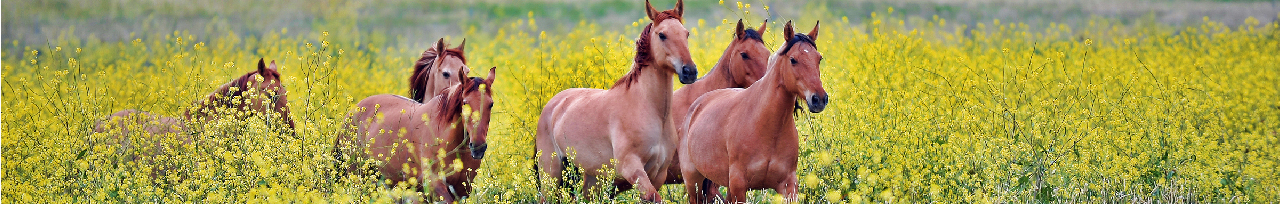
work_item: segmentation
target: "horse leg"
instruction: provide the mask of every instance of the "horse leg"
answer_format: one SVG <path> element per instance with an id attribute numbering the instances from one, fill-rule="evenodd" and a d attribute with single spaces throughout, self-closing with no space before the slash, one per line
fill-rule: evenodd
<path id="1" fill-rule="evenodd" d="M 696 170 L 688 169 L 682 169 L 682 176 L 684 180 L 684 184 L 689 200 L 689 204 L 699 204 L 704 203 L 707 201 L 704 195 L 706 194 L 705 189 L 705 182 L 696 182 L 699 180 L 706 180 L 703 175 L 699 174 Z"/>
<path id="2" fill-rule="evenodd" d="M 703 187 L 702 192 L 703 199 L 713 203 L 717 201 L 722 202 L 724 201 L 724 196 L 720 193 L 719 189 L 720 185 L 716 184 L 708 179 L 704 179 L 702 186 Z"/>
<path id="3" fill-rule="evenodd" d="M 740 165 L 735 165 L 731 164 L 729 171 L 728 191 L 729 195 L 729 203 L 746 203 L 746 191 L 748 190 L 747 185 L 747 179 L 745 173 L 745 169 Z"/>
<path id="4" fill-rule="evenodd" d="M 620 173 L 626 180 L 632 183 L 641 194 L 641 199 L 650 202 L 662 202 L 662 199 L 653 181 L 645 170 L 643 161 L 638 156 L 631 154 L 627 154 L 619 159 L 616 171 Z M 665 171 L 665 169 L 660 170 Z"/>
<path id="5" fill-rule="evenodd" d="M 797 201 L 798 187 L 798 177 L 795 173 L 791 173 L 785 180 L 780 183 L 775 187 L 775 191 L 782 195 L 785 199 L 792 202 Z"/>
<path id="6" fill-rule="evenodd" d="M 425 200 L 433 200 L 440 199 L 446 203 L 450 203 L 454 200 L 453 195 L 448 188 L 449 188 L 448 184 L 443 181 L 445 180 L 438 180 L 431 183 L 432 188 L 435 196 Z"/>

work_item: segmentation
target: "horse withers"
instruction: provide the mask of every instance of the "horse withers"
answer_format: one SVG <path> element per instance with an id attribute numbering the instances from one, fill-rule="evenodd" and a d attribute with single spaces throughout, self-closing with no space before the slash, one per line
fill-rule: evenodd
<path id="1" fill-rule="evenodd" d="M 373 166 L 386 179 L 392 181 L 388 185 L 408 185 L 429 195 L 428 200 L 442 200 L 449 204 L 469 195 L 474 178 L 488 147 L 486 140 L 493 104 L 492 87 L 496 74 L 494 69 L 490 69 L 487 79 L 472 77 L 458 84 L 445 89 L 438 95 L 423 103 L 419 103 L 412 99 L 388 94 L 371 96 L 360 101 L 349 117 L 350 128 L 355 132 L 355 137 L 340 136 L 334 144 L 337 158 L 346 161 L 348 173 L 361 174 L 369 173 L 357 159 L 368 159 L 379 165 Z"/>
<path id="2" fill-rule="evenodd" d="M 670 137 L 675 136 L 675 127 L 670 118 L 670 106 L 673 88 L 672 75 L 677 75 L 681 83 L 688 84 L 696 80 L 697 70 L 688 50 L 688 30 L 682 25 L 683 1 L 677 1 L 674 9 L 663 11 L 656 10 L 646 1 L 646 13 L 653 22 L 645 27 L 636 42 L 636 54 L 629 72 L 607 90 L 579 88 L 568 89 L 557 94 L 549 100 L 540 115 L 535 142 L 538 153 L 538 167 L 547 174 L 562 181 L 561 185 L 566 185 L 564 171 L 570 162 L 581 169 L 583 183 L 588 192 L 601 192 L 595 188 L 599 176 L 613 176 L 612 184 L 621 191 L 635 187 L 641 191 L 641 198 L 648 201 L 661 202 L 661 196 L 657 193 L 664 180 L 675 149 Z M 604 168 L 613 168 L 615 173 L 611 175 L 605 175 Z M 571 152 L 575 157 L 571 160 L 566 158 Z"/>
<path id="3" fill-rule="evenodd" d="M 806 101 L 810 112 L 817 113 L 825 109 L 828 97 L 820 78 L 820 64 L 822 57 L 818 51 L 814 40 L 818 37 L 818 24 L 807 34 L 795 34 L 789 21 L 784 27 L 784 36 L 787 41 L 769 60 L 769 69 L 759 81 L 744 89 L 723 89 L 710 92 L 698 98 L 690 108 L 687 121 L 683 126 L 687 131 L 680 144 L 679 154 L 683 176 L 690 203 L 702 203 L 706 201 L 702 180 L 707 179 L 718 185 L 728 186 L 728 201 L 739 203 L 746 201 L 746 191 L 750 189 L 773 189 L 789 200 L 796 200 L 798 178 L 796 173 L 799 150 L 799 138 L 793 116 L 797 99 Z"/>

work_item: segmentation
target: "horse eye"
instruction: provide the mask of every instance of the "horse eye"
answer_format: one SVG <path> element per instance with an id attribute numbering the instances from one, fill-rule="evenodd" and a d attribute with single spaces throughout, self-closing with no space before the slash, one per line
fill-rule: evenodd
<path id="1" fill-rule="evenodd" d="M 749 56 L 745 53 L 740 53 L 740 54 L 743 59 L 750 59 Z"/>
<path id="2" fill-rule="evenodd" d="M 443 75 L 446 79 L 447 78 L 451 75 L 447 72 L 444 72 Z"/>
<path id="3" fill-rule="evenodd" d="M 668 37 L 664 34 L 666 33 L 659 33 L 659 37 L 660 39 L 665 41 L 667 38 Z"/>
<path id="4" fill-rule="evenodd" d="M 792 58 L 791 57 L 790 62 L 793 66 L 794 65 L 798 63 L 798 61 L 796 59 Z"/>

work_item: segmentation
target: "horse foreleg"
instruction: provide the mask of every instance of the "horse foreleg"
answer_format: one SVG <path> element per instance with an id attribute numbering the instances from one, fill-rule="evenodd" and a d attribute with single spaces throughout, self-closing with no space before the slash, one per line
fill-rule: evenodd
<path id="1" fill-rule="evenodd" d="M 644 164 L 638 156 L 632 155 L 627 155 L 619 160 L 616 171 L 621 173 L 621 176 L 634 185 L 636 190 L 640 191 L 641 195 L 641 199 L 651 202 L 662 202 L 662 199 L 653 181 L 646 171 L 645 172 Z M 665 171 L 667 169 L 661 169 L 661 171 Z"/>
<path id="2" fill-rule="evenodd" d="M 730 168 L 729 166 L 728 197 L 729 203 L 746 203 L 747 198 L 746 193 L 748 189 L 747 186 L 747 181 L 745 168 L 740 165 L 731 164 Z"/>
<path id="3" fill-rule="evenodd" d="M 782 195 L 785 199 L 791 202 L 796 202 L 798 194 L 798 176 L 793 172 L 783 181 L 776 187 L 775 186 L 775 191 Z"/>
<path id="4" fill-rule="evenodd" d="M 435 196 L 427 200 L 434 200 L 438 199 L 443 201 L 446 203 L 452 203 L 455 199 L 452 193 L 449 189 L 449 185 L 443 180 L 433 181 L 431 185 Z"/>

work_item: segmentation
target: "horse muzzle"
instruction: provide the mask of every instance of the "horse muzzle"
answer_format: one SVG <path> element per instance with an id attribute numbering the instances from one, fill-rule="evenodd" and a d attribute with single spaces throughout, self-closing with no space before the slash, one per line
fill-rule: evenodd
<path id="1" fill-rule="evenodd" d="M 473 158 L 478 160 L 483 158 L 486 150 L 487 150 L 487 143 L 485 144 L 481 144 L 477 145 L 473 143 L 469 145 L 471 150 L 471 155 Z"/>
<path id="2" fill-rule="evenodd" d="M 695 64 L 685 64 L 680 66 L 678 74 L 679 81 L 683 84 L 690 84 L 694 83 L 697 79 L 697 74 L 698 72 Z"/>
<path id="3" fill-rule="evenodd" d="M 829 100 L 828 95 L 824 94 L 815 94 L 806 100 L 808 104 L 810 112 L 815 113 L 819 113 L 823 111 Z"/>

